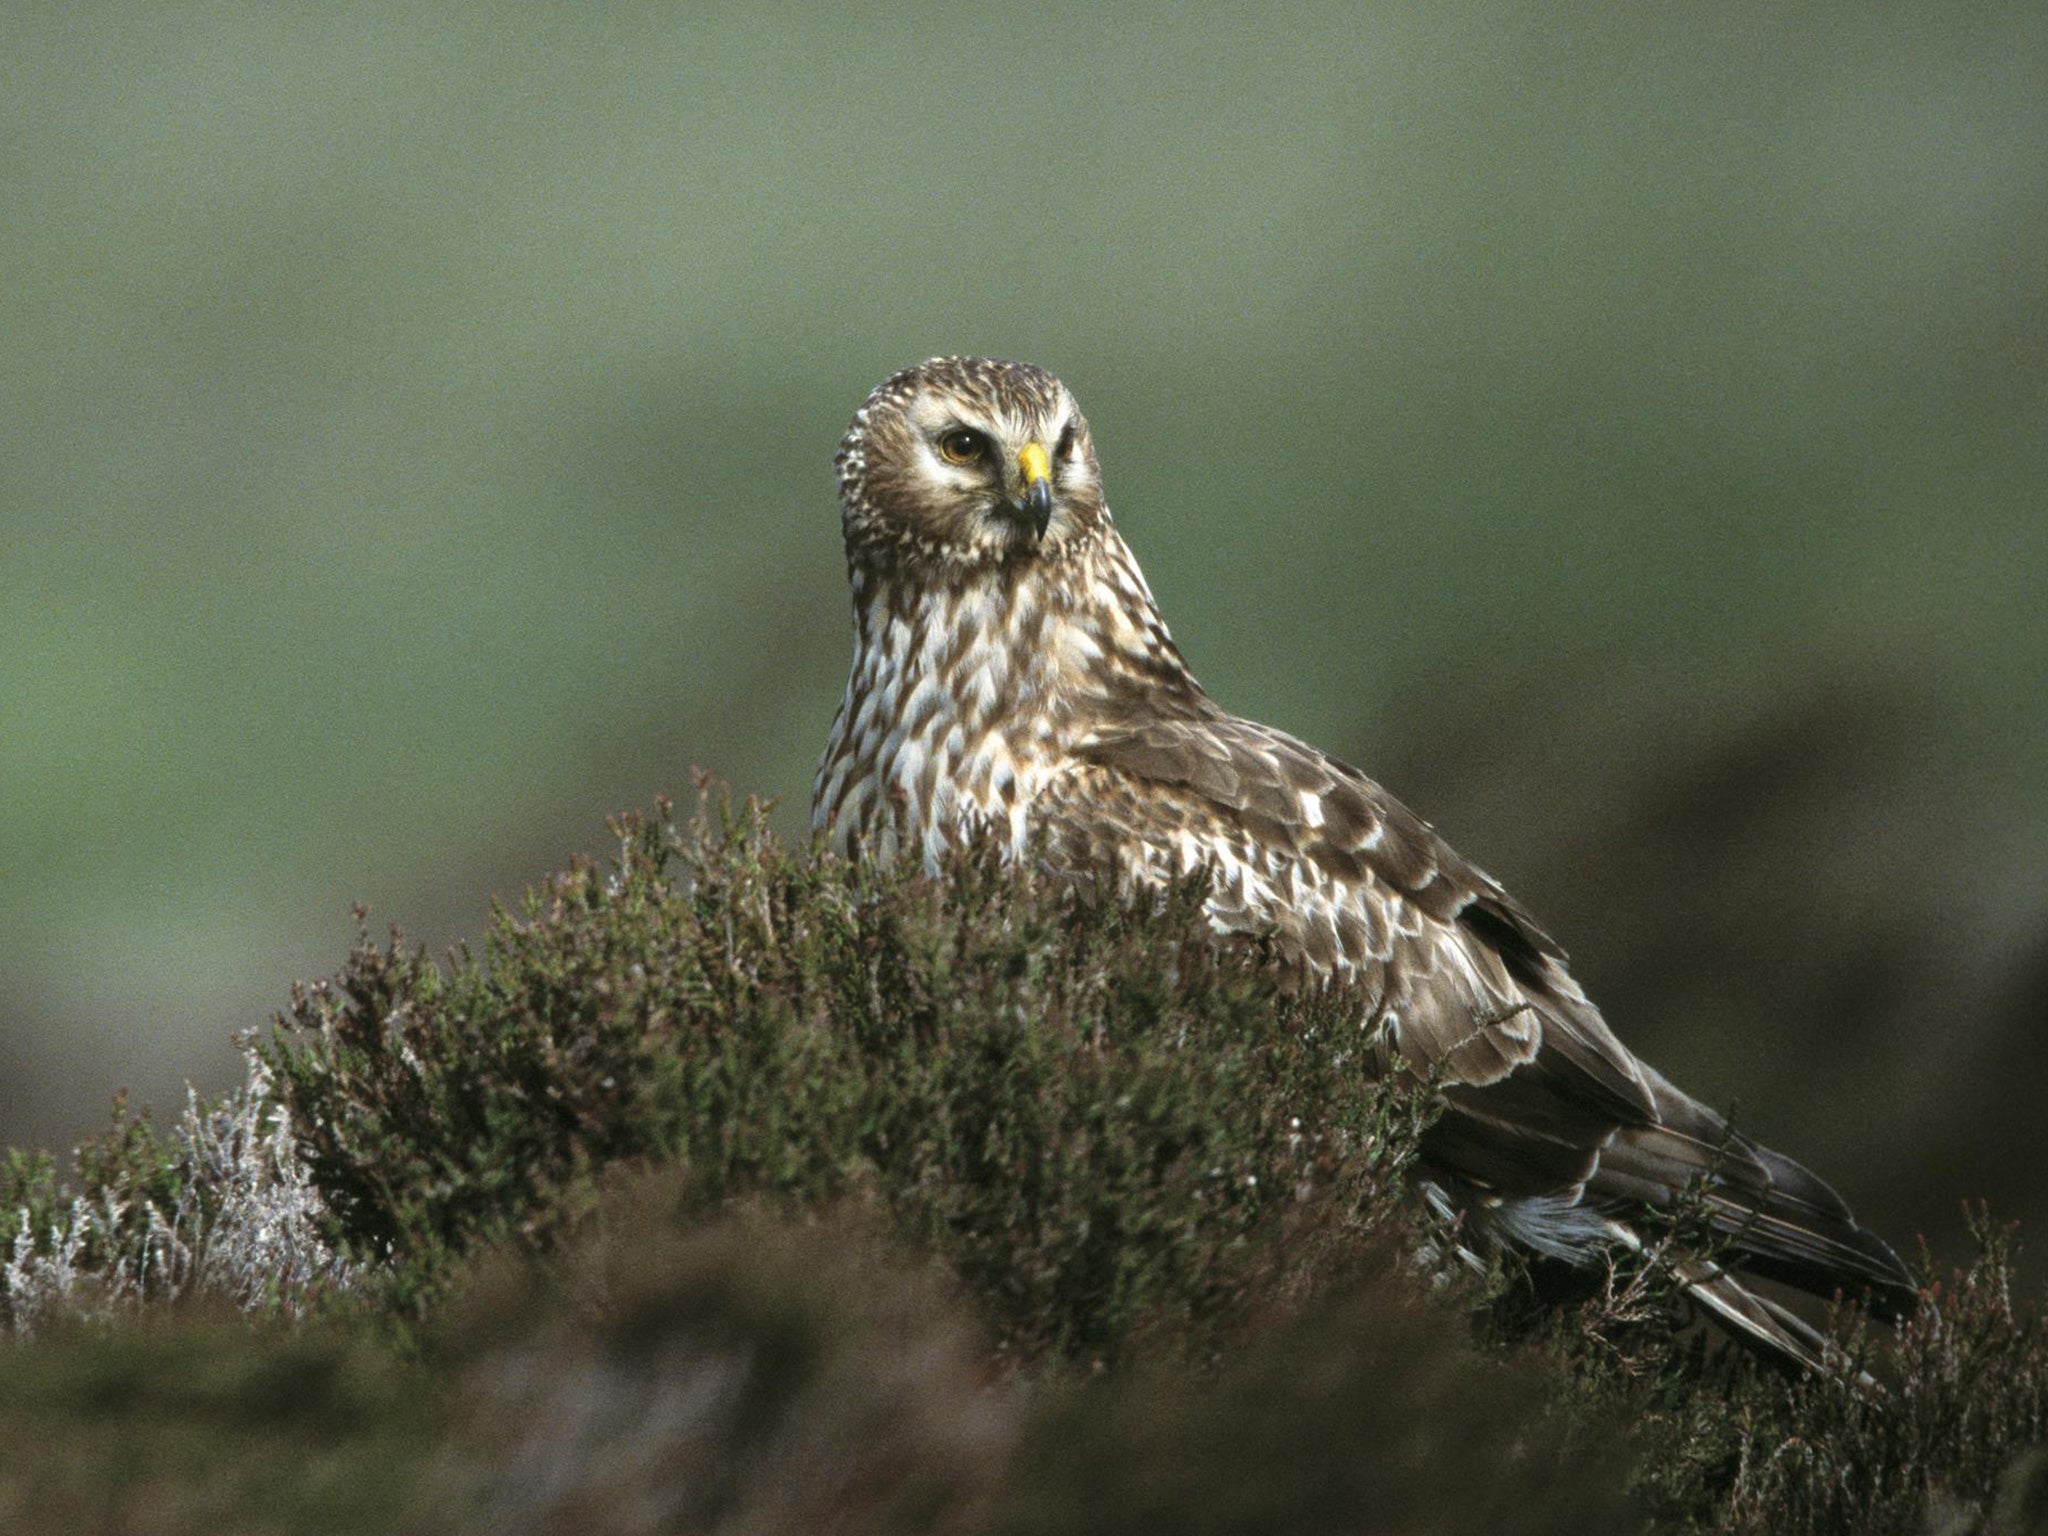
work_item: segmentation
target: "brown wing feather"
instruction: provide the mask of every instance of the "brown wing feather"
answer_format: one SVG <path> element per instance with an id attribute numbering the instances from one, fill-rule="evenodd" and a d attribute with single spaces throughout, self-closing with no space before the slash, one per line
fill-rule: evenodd
<path id="1" fill-rule="evenodd" d="M 1038 806 L 1061 861 L 1158 877 L 1208 864 L 1217 884 L 1210 915 L 1224 930 L 1269 935 L 1306 972 L 1356 981 L 1373 1001 L 1387 1068 L 1406 1060 L 1444 1075 L 1446 1110 L 1425 1142 L 1425 1156 L 1446 1174 L 1495 1197 L 1589 1198 L 1603 1208 L 1669 1204 L 1687 1184 L 1706 1178 L 1710 1204 L 1753 1268 L 1823 1292 L 1850 1282 L 1871 1283 L 1900 1300 L 1912 1290 L 1909 1274 L 1824 1183 L 1797 1164 L 1750 1142 L 1633 1057 L 1568 974 L 1564 952 L 1510 895 L 1365 774 L 1282 733 L 1218 713 L 1155 719 L 1098 732 L 1076 751 L 1081 766 L 1053 783 Z"/>
<path id="2" fill-rule="evenodd" d="M 1363 773 L 1279 732 L 1228 717 L 1159 721 L 1094 736 L 1076 755 L 1114 776 L 1142 781 L 1148 793 L 1113 797 L 1129 810 L 1112 843 L 1206 836 L 1239 862 L 1270 870 L 1292 865 L 1318 888 L 1309 902 L 1276 902 L 1261 921 L 1307 964 L 1326 947 L 1337 959 L 1324 969 L 1357 981 L 1392 1015 L 1392 1041 L 1411 1061 L 1452 1065 L 1454 1078 L 1474 1084 L 1492 1083 L 1554 1051 L 1559 1059 L 1544 1075 L 1559 1094 L 1605 1113 L 1617 1124 L 1649 1120 L 1655 1106 L 1641 1069 L 1565 972 L 1563 951 L 1499 884 L 1460 856 L 1418 817 Z M 1053 796 L 1054 823 L 1091 818 L 1095 795 L 1085 792 Z M 1498 1064 L 1488 1071 L 1480 1040 L 1493 1041 Z"/>

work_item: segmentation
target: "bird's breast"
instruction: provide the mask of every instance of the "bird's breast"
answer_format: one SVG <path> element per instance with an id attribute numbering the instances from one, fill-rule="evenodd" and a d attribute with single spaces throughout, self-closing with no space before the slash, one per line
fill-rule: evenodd
<path id="1" fill-rule="evenodd" d="M 992 831 L 1020 850 L 1030 838 L 1030 807 L 1064 754 L 1058 681 L 1041 635 L 1018 636 L 1014 603 L 1001 608 L 977 591 L 904 604 L 881 601 L 857 615 L 855 654 L 847 686 L 814 785 L 813 824 L 842 853 L 859 848 L 885 860 L 914 849 L 934 867 L 951 845 Z"/>

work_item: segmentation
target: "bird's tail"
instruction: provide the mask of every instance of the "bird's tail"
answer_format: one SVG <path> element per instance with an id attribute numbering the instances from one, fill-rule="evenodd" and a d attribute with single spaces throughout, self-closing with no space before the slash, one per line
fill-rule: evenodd
<path id="1" fill-rule="evenodd" d="M 1689 1259 L 1680 1262 L 1675 1270 L 1688 1295 L 1739 1337 L 1758 1345 L 1816 1372 L 1844 1369 L 1847 1363 L 1842 1351 L 1821 1332 L 1792 1311 L 1745 1285 L 1741 1279 L 1712 1261 Z"/>
<path id="2" fill-rule="evenodd" d="M 1736 1132 L 1726 1120 L 1651 1074 L 1659 1123 L 1622 1128 L 1603 1152 L 1586 1192 L 1611 1212 L 1637 1201 L 1674 1213 L 1693 1201 L 1716 1236 L 1726 1241 L 1726 1268 L 1781 1282 L 1823 1298 L 1842 1291 L 1883 1316 L 1909 1311 L 1919 1295 L 1913 1276 L 1886 1243 L 1858 1222 L 1840 1195 L 1803 1165 Z M 1757 1315 L 1715 1288 L 1728 1276 L 1722 1271 L 1687 1278 L 1754 1319 Z M 1704 1293 L 1702 1302 L 1746 1332 L 1752 1331 Z"/>
<path id="3" fill-rule="evenodd" d="M 1716 1234 L 1717 1220 L 1703 1199 L 1700 1220 L 1662 1227 L 1650 1238 L 1628 1220 L 1554 1198 L 1537 1197 L 1494 1203 L 1462 1201 L 1436 1180 L 1424 1180 L 1422 1190 L 1431 1208 L 1466 1234 L 1455 1251 L 1477 1270 L 1485 1268 L 1483 1250 L 1501 1247 L 1521 1250 L 1583 1268 L 1620 1249 L 1650 1264 L 1666 1266 L 1685 1293 L 1735 1337 L 1798 1366 L 1820 1371 L 1842 1370 L 1848 1363 L 1842 1350 L 1796 1312 L 1754 1288 L 1747 1277 L 1705 1250 L 1726 1249 L 1729 1239 Z"/>

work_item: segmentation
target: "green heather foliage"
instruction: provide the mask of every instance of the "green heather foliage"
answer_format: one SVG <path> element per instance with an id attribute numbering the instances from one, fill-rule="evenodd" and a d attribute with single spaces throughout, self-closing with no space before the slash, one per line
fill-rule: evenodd
<path id="1" fill-rule="evenodd" d="M 1159 909 L 1073 899 L 1038 887 L 984 851 L 956 858 L 943 881 L 782 850 L 752 809 L 719 822 L 626 821 L 617 869 L 576 868 L 491 930 L 481 959 L 459 955 L 444 971 L 397 940 L 358 944 L 342 977 L 299 994 L 268 1057 L 332 1216 L 328 1236 L 406 1316 L 422 1315 L 453 1265 L 477 1244 L 515 1235 L 541 1244 L 589 1204 L 593 1175 L 618 1162 L 670 1162 L 687 1171 L 706 1210 L 736 1195 L 767 1195 L 804 1209 L 856 1197 L 883 1205 L 904 1237 L 932 1248 L 983 1298 L 1005 1351 L 1109 1360 L 1139 1326 L 1198 1352 L 1205 1328 L 1251 1287 L 1308 1283 L 1333 1250 L 1383 1219 L 1362 1197 L 1394 1181 L 1423 1101 L 1369 1084 L 1349 1053 L 1361 1011 L 1341 996 L 1287 999 L 1255 951 L 1222 951 L 1203 938 L 1192 884 Z"/>
<path id="2" fill-rule="evenodd" d="M 2048 1335 L 2038 1303 L 2015 1298 L 2016 1233 L 1979 1211 L 1971 1217 L 1977 1251 L 1971 1262 L 1934 1286 L 1920 1310 L 1880 1341 L 1874 1328 L 1856 1319 L 1839 1334 L 1881 1383 L 1867 1390 L 1846 1375 L 1759 1384 L 1734 1372 L 1726 1398 L 1711 1391 L 1712 1372 L 1670 1377 L 1645 1403 L 1638 1464 L 1647 1501 L 1675 1528 L 1696 1520 L 1709 1529 L 1767 1536 L 1866 1531 L 2048 1531 L 2048 1465 L 2038 1453 L 2048 1438 Z M 1999 1503 L 2032 1511 L 2028 1523 L 1978 1525 L 1976 1512 Z"/>
<path id="3" fill-rule="evenodd" d="M 1979 1215 L 1976 1256 L 1896 1330 L 1840 1317 L 1836 1335 L 1870 1374 L 1796 1380 L 1688 1326 L 1659 1249 L 1540 1305 L 1548 1277 L 1427 1262 L 1446 1248 L 1404 1189 L 1427 1094 L 1365 1083 L 1355 1058 L 1355 999 L 1285 995 L 1255 949 L 1218 950 L 1201 934 L 1196 888 L 1143 907 L 1031 883 L 984 854 L 959 857 L 938 881 L 784 850 L 753 808 L 623 820 L 615 867 L 577 866 L 495 921 L 481 949 L 437 965 L 399 939 L 359 942 L 338 977 L 296 992 L 241 1092 L 160 1132 L 123 1109 L 62 1182 L 48 1157 L 0 1162 L 0 1210 L 11 1231 L 0 1291 L 16 1340 L 0 1343 L 0 1530 L 817 1531 L 1072 1533 L 1099 1531 L 1995 1533 L 2048 1529 L 2048 1335 L 2015 1270 L 2016 1235 Z"/>
<path id="4" fill-rule="evenodd" d="M 48 1154 L 9 1150 L 0 1164 L 0 1213 L 8 1218 L 0 1242 L 12 1248 L 60 1229 L 71 1238 L 71 1257 L 81 1273 L 103 1273 L 140 1267 L 147 1249 L 153 1214 L 179 1207 L 189 1186 L 174 1151 L 158 1136 L 148 1118 L 130 1115 L 125 1094 L 114 1098 L 109 1129 L 76 1149 L 69 1188 L 61 1187 L 55 1162 Z M 1 1297 L 9 1321 L 19 1321 L 14 1310 L 24 1300 L 12 1283 Z M 204 1200 L 206 1193 L 192 1186 L 193 1197 Z"/>

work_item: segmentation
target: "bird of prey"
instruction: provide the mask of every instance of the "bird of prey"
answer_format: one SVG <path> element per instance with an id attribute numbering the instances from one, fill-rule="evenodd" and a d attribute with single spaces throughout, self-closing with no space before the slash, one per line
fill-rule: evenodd
<path id="1" fill-rule="evenodd" d="M 1685 1261 L 1677 1272 L 1693 1295 L 1737 1332 L 1811 1367 L 1825 1354 L 1817 1332 L 1742 1278 L 1762 1275 L 1817 1295 L 1859 1291 L 1884 1311 L 1910 1305 L 1915 1282 L 1893 1252 L 1811 1171 L 1741 1134 L 1629 1052 L 1567 971 L 1566 955 L 1514 898 L 1363 772 L 1277 730 L 1226 713 L 1192 676 L 1107 508 L 1091 431 L 1061 380 L 1028 364 L 959 357 L 929 360 L 886 379 L 857 411 L 836 459 L 855 626 L 852 671 L 815 779 L 812 825 L 842 852 L 938 861 L 951 845 L 989 836 L 1068 875 L 1108 877 L 1130 890 L 1206 871 L 1206 919 L 1220 934 L 1260 936 L 1300 974 L 1355 984 L 1374 1069 L 1433 1071 L 1445 1104 L 1421 1146 L 1425 1195 L 1462 1220 L 1461 1240 L 1501 1243 L 1582 1265 L 1643 1240 L 1636 1222 L 1695 1191 L 1726 1240 L 1726 1262 Z"/>

